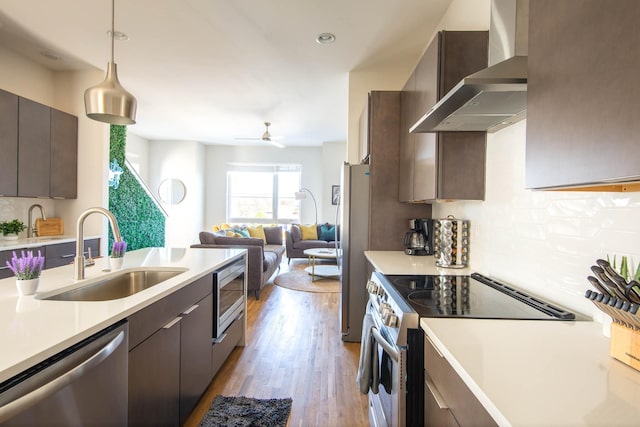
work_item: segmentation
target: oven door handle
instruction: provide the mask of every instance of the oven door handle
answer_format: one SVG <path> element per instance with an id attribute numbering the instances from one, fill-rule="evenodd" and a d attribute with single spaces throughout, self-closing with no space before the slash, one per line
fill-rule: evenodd
<path id="1" fill-rule="evenodd" d="M 389 344 L 386 340 L 380 333 L 377 328 L 373 327 L 371 330 L 371 333 L 375 339 L 377 343 L 381 345 L 386 353 L 391 357 L 393 361 L 398 362 L 399 358 L 398 351 Z"/>

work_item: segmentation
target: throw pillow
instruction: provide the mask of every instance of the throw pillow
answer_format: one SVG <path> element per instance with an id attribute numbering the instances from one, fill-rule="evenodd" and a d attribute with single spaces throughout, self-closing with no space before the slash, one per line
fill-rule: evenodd
<path id="1" fill-rule="evenodd" d="M 318 240 L 317 227 L 315 224 L 309 225 L 304 225 L 300 224 L 299 226 L 300 228 L 302 240 Z"/>
<path id="2" fill-rule="evenodd" d="M 226 230 L 226 237 L 230 237 L 239 238 L 245 237 L 243 235 L 234 231 L 230 230 Z"/>
<path id="3" fill-rule="evenodd" d="M 231 229 L 231 226 L 230 225 L 226 223 L 222 223 L 221 225 L 220 223 L 219 229 L 222 230 L 226 230 Z"/>
<path id="4" fill-rule="evenodd" d="M 250 237 L 261 238 L 266 242 L 267 241 L 264 229 L 262 225 L 258 225 L 254 227 L 247 227 L 247 231 L 248 231 Z"/>
<path id="5" fill-rule="evenodd" d="M 290 227 L 290 234 L 292 242 L 297 242 L 301 240 L 302 238 L 301 231 L 298 225 L 292 224 Z"/>
<path id="6" fill-rule="evenodd" d="M 334 241 L 336 236 L 335 237 L 336 228 L 335 230 L 335 225 L 330 225 L 328 224 L 329 223 L 321 225 L 319 240 L 332 241 Z"/>
<path id="7" fill-rule="evenodd" d="M 233 228 L 232 231 L 238 234 L 242 237 L 248 238 L 251 237 L 247 229 L 245 228 Z"/>
<path id="8" fill-rule="evenodd" d="M 263 228 L 265 235 L 266 239 L 265 243 L 275 245 L 283 245 L 283 230 L 282 226 L 271 226 L 269 227 L 265 227 Z"/>
<path id="9" fill-rule="evenodd" d="M 215 232 L 216 232 L 220 231 L 220 227 L 216 225 L 213 225 L 212 227 L 212 231 Z"/>

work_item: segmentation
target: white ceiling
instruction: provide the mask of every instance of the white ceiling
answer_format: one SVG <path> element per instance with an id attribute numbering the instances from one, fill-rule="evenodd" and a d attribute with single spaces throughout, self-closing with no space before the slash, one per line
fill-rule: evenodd
<path id="1" fill-rule="evenodd" d="M 329 141 L 346 141 L 348 112 L 348 73 L 397 62 L 416 61 L 431 37 L 450 0 L 119 0 L 115 4 L 115 29 L 128 35 L 130 40 L 115 42 L 115 57 L 120 81 L 138 100 L 137 122 L 129 131 L 149 139 L 174 140 L 196 140 L 204 143 L 247 144 L 252 141 L 236 141 L 238 137 L 260 137 L 264 130 L 263 122 L 271 121 L 270 132 L 288 146 L 314 146 Z M 54 69 L 105 69 L 110 56 L 110 40 L 105 33 L 111 28 L 111 0 L 0 0 L 0 43 Z M 317 44 L 314 38 L 323 31 L 335 34 L 337 41 L 330 45 Z M 42 52 L 62 58 L 56 62 L 44 56 Z"/>

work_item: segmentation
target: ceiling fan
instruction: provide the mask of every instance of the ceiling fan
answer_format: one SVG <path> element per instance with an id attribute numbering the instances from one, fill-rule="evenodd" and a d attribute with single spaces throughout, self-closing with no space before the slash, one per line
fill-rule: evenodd
<path id="1" fill-rule="evenodd" d="M 261 140 L 279 148 L 284 148 L 285 146 L 284 145 L 277 142 L 276 140 L 281 138 L 276 136 L 272 136 L 269 131 L 269 126 L 272 124 L 269 122 L 264 122 L 266 129 L 265 131 L 260 138 L 236 138 L 236 140 Z"/>

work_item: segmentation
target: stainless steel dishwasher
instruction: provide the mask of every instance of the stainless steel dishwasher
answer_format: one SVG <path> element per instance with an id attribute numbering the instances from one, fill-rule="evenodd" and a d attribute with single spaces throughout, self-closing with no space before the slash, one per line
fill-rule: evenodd
<path id="1" fill-rule="evenodd" d="M 124 321 L 103 330 L 8 380 L 0 384 L 0 426 L 127 426 L 128 324 Z"/>

